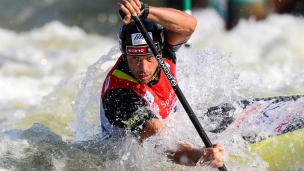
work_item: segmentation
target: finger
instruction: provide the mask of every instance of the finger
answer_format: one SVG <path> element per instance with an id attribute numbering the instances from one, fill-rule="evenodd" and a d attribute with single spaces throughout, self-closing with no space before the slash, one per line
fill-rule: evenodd
<path id="1" fill-rule="evenodd" d="M 126 6 L 120 3 L 117 4 L 118 9 L 124 12 L 126 16 L 129 15 L 131 15 L 130 11 L 125 7 Z"/>
<path id="2" fill-rule="evenodd" d="M 141 10 L 140 12 L 141 6 L 141 4 L 140 0 L 134 0 L 134 2 L 136 5 L 138 9 L 137 14 L 140 14 Z"/>
<path id="3" fill-rule="evenodd" d="M 220 152 L 224 152 L 225 151 L 223 147 L 219 144 L 214 144 L 213 147 L 219 149 Z"/>
<path id="4" fill-rule="evenodd" d="M 222 154 L 219 149 L 220 148 L 207 148 L 203 149 L 203 152 L 204 162 L 211 162 L 213 167 L 218 168 L 222 166 L 223 164 L 223 159 L 224 159 Z M 219 147 L 221 146 L 216 146 Z"/>
<path id="5" fill-rule="evenodd" d="M 217 168 L 222 166 L 223 164 L 223 158 L 220 156 L 216 157 L 213 161 L 212 159 L 212 164 L 214 167 L 218 167 Z"/>
<path id="6" fill-rule="evenodd" d="M 141 8 L 141 4 L 140 0 L 135 0 L 136 5 L 140 8 L 139 9 Z"/>
<path id="7" fill-rule="evenodd" d="M 215 144 L 214 143 L 213 148 L 216 148 L 223 147 L 219 144 Z"/>
<path id="8" fill-rule="evenodd" d="M 130 15 L 129 15 L 125 17 L 122 21 L 124 25 L 126 25 L 133 21 Z"/>
<path id="9" fill-rule="evenodd" d="M 125 25 L 131 22 L 131 15 L 128 9 L 122 4 L 118 3 L 117 5 L 118 9 L 122 11 L 125 15 L 124 18 L 122 18 L 123 25 L 124 23 Z"/>
<path id="10" fill-rule="evenodd" d="M 223 161 L 224 159 L 222 155 L 219 151 L 215 150 L 214 153 L 212 153 L 211 157 L 212 155 L 212 163 L 213 167 L 216 167 L 217 168 L 222 166 L 223 165 Z M 216 151 L 218 152 L 215 152 Z"/>
<path id="11" fill-rule="evenodd" d="M 127 8 L 132 16 L 136 16 L 140 11 L 138 7 L 134 1 L 135 0 L 122 0 L 122 4 L 126 7 L 124 8 Z"/>
<path id="12" fill-rule="evenodd" d="M 214 168 L 218 168 L 223 166 L 223 162 L 218 162 L 216 163 L 212 163 L 212 165 Z"/>

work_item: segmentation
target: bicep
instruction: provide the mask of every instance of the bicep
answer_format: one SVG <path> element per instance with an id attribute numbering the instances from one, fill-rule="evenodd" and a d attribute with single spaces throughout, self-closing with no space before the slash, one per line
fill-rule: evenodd
<path id="1" fill-rule="evenodd" d="M 165 38 L 168 43 L 172 45 L 182 44 L 187 42 L 190 38 L 192 34 L 187 34 L 174 32 L 169 30 L 165 30 Z"/>

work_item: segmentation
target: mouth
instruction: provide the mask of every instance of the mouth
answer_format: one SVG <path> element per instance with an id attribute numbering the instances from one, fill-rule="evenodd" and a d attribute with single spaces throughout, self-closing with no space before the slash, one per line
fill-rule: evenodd
<path id="1" fill-rule="evenodd" d="M 145 74 L 141 74 L 140 73 L 139 78 L 141 81 L 146 81 L 150 79 L 149 75 Z"/>

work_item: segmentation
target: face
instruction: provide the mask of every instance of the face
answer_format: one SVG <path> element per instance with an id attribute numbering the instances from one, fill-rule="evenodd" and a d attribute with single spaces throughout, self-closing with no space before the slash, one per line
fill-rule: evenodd
<path id="1" fill-rule="evenodd" d="M 147 84 L 152 78 L 158 66 L 158 63 L 154 55 L 152 54 L 148 54 L 150 55 L 138 56 L 133 56 L 127 55 L 127 61 L 129 68 L 131 72 L 140 84 Z"/>

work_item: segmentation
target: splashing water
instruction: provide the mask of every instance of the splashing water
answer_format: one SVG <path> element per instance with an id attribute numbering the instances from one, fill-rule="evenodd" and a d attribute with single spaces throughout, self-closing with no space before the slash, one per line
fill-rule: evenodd
<path id="1" fill-rule="evenodd" d="M 42 27 L 34 29 L 28 32 L 18 33 L 0 28 L 0 35 L 3 42 L 0 46 L 1 89 L 0 108 L 1 113 L 0 152 L 0 168 L 4 170 L 213 170 L 208 166 L 201 166 L 191 167 L 178 165 L 168 161 L 164 152 L 170 148 L 174 148 L 175 141 L 183 141 L 199 147 L 204 146 L 183 108 L 178 103 L 178 110 L 164 121 L 165 131 L 160 132 L 157 138 L 152 138 L 140 145 L 135 138 L 129 136 L 118 141 L 101 141 L 100 132 L 99 108 L 101 87 L 106 74 L 119 56 L 119 50 L 115 40 L 102 36 L 85 33 L 82 29 L 75 27 L 68 27 L 58 22 L 51 22 Z M 303 98 L 293 102 L 270 104 L 269 100 L 260 102 L 261 109 L 257 110 L 238 126 L 236 121 L 226 131 L 216 134 L 210 132 L 216 123 L 211 123 L 208 117 L 204 115 L 209 107 L 225 103 L 232 103 L 236 110 L 228 114 L 237 119 L 244 115 L 242 107 L 237 103 L 243 99 L 250 99 L 254 97 L 267 97 L 277 95 L 303 94 L 303 51 L 302 47 L 304 19 L 288 16 L 271 15 L 263 22 L 243 21 L 233 30 L 227 33 L 223 29 L 223 24 L 212 10 L 206 10 L 201 12 L 194 12 L 199 21 L 198 30 L 194 33 L 192 41 L 193 47 L 189 49 L 181 48 L 179 52 L 177 62 L 179 85 L 181 89 L 207 133 L 212 143 L 220 143 L 226 148 L 225 157 L 225 164 L 229 170 L 268 170 L 270 164 L 264 161 L 259 153 L 254 151 L 249 142 L 244 140 L 242 136 L 257 134 L 263 138 L 269 136 L 281 121 L 291 114 L 302 118 Z M 274 119 L 262 122 L 261 111 L 270 107 L 274 109 L 265 113 Z M 295 153 L 296 143 L 290 142 L 287 147 Z M 262 124 L 257 126 L 256 121 Z"/>

